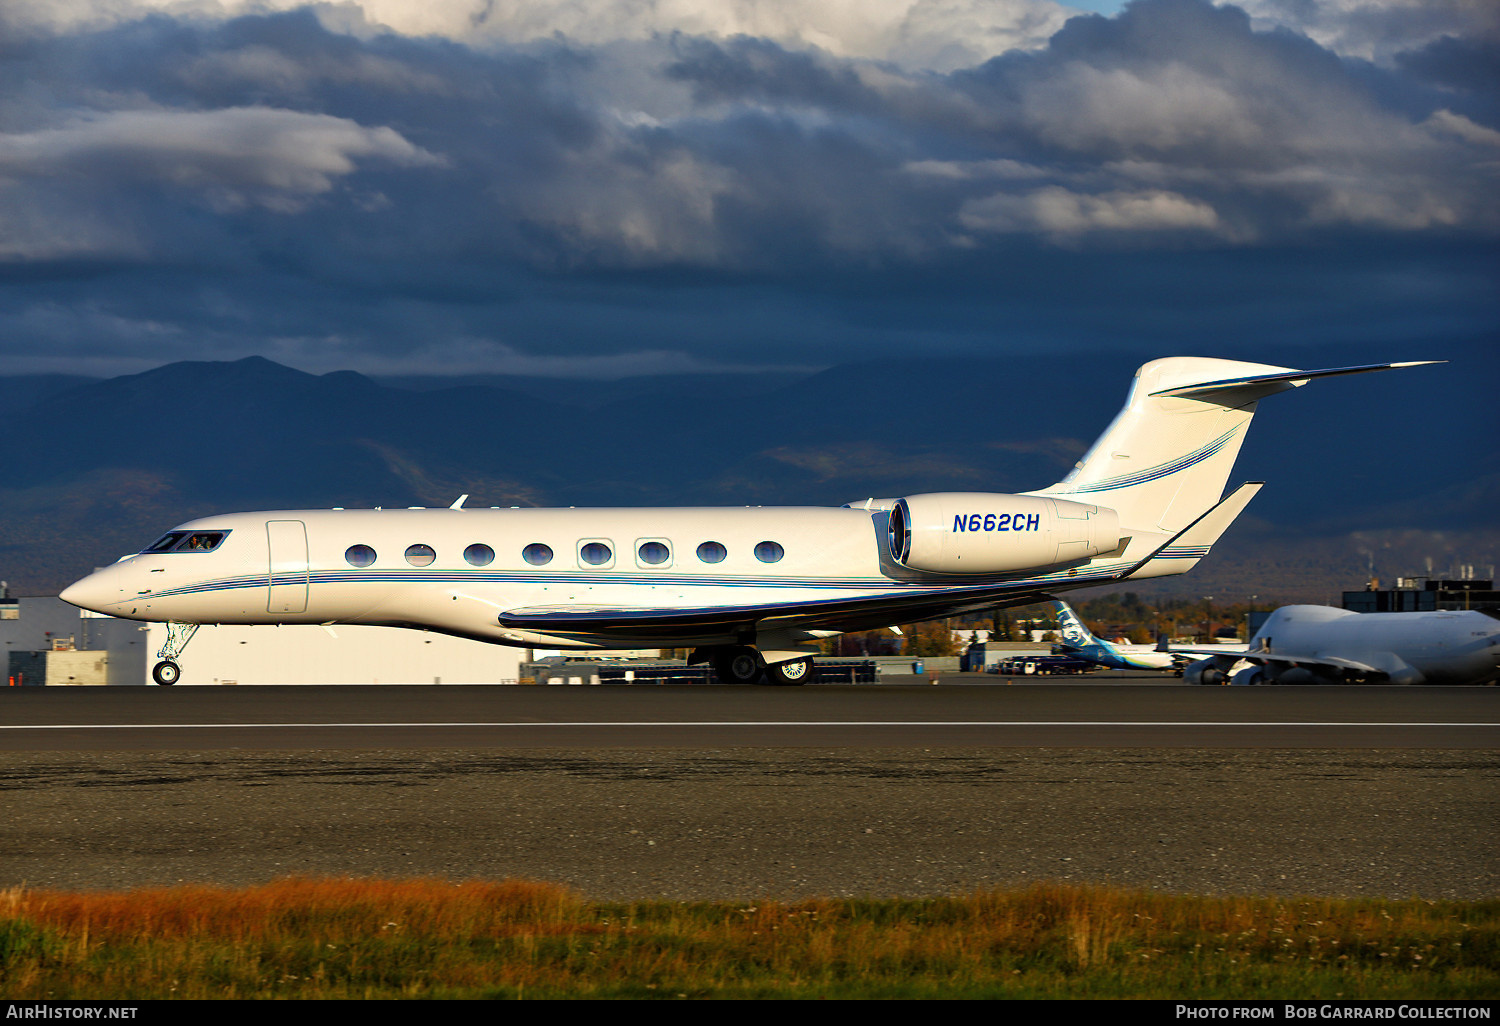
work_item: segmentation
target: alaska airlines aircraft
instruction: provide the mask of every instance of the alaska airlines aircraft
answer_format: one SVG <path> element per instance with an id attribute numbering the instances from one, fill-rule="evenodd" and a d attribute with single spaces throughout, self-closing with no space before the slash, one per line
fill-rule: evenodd
<path id="1" fill-rule="evenodd" d="M 1062 641 L 1058 644 L 1065 654 L 1088 660 L 1108 668 L 1121 669 L 1171 670 L 1189 660 L 1184 656 L 1174 656 L 1169 652 L 1158 651 L 1155 645 L 1126 645 L 1111 643 L 1096 637 L 1071 607 L 1060 599 L 1053 603 L 1057 613 Z"/>
<path id="2" fill-rule="evenodd" d="M 1063 481 L 1037 491 L 1014 494 L 948 492 L 859 501 L 835 508 L 465 509 L 463 496 L 448 509 L 278 511 L 210 516 L 175 527 L 142 551 L 96 572 L 62 592 L 67 602 L 108 615 L 170 624 L 152 676 L 161 685 L 179 680 L 178 657 L 199 624 L 361 624 L 423 629 L 504 645 L 568 649 L 688 647 L 693 663 L 711 662 L 725 682 L 801 684 L 811 671 L 810 646 L 826 636 L 1045 600 L 1055 591 L 1182 573 L 1194 567 L 1261 487 L 1251 482 L 1220 498 L 1259 399 L 1322 377 L 1412 365 L 1388 364 L 1310 371 L 1206 358 L 1166 358 L 1140 367 L 1123 411 Z"/>
<path id="3" fill-rule="evenodd" d="M 1184 681 L 1196 684 L 1325 684 L 1329 683 L 1482 684 L 1500 680 L 1500 622 L 1479 611 L 1360 613 L 1325 606 L 1295 605 L 1279 608 L 1271 614 L 1247 646 L 1220 653 L 1211 648 L 1170 648 L 1177 655 L 1202 657 L 1184 670 Z M 1242 660 L 1252 664 L 1231 674 L 1234 664 Z"/>

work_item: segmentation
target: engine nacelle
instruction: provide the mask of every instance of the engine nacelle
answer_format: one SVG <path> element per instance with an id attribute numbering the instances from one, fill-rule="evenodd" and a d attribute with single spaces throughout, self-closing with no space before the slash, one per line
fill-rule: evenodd
<path id="1" fill-rule="evenodd" d="M 1210 657 L 1190 663 L 1184 670 L 1182 679 L 1185 684 L 1218 686 L 1229 683 L 1230 679 L 1220 664 L 1220 657 Z"/>
<path id="2" fill-rule="evenodd" d="M 894 561 L 913 569 L 943 573 L 984 574 L 1024 570 L 1089 558 L 1116 549 L 1120 543 L 1118 516 L 1113 509 L 1047 497 L 1003 494 L 949 492 L 911 496 L 898 500 L 890 513 L 889 552 Z"/>
<path id="3" fill-rule="evenodd" d="M 1252 665 L 1235 673 L 1231 679 L 1230 683 L 1235 686 L 1251 686 L 1263 684 L 1266 679 L 1262 666 Z"/>

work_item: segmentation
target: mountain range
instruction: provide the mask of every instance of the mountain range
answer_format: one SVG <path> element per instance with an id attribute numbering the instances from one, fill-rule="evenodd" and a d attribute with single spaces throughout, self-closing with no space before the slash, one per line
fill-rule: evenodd
<path id="1" fill-rule="evenodd" d="M 1117 412 L 1139 359 L 1119 355 L 1051 354 L 987 359 L 923 359 L 843 365 L 805 376 L 724 374 L 598 382 L 521 378 L 375 380 L 347 370 L 315 376 L 256 357 L 230 362 L 183 362 L 104 381 L 58 375 L 0 378 L 7 442 L 0 450 L 0 575 L 16 594 L 48 594 L 194 516 L 245 509 L 446 505 L 465 492 L 471 506 L 714 505 L 830 504 L 926 491 L 1018 491 L 1040 487 L 1061 477 Z M 1494 444 L 1495 346 L 1485 340 L 1386 354 L 1348 347 L 1270 351 L 1257 359 L 1294 366 L 1337 366 L 1393 359 L 1449 359 L 1448 365 L 1325 381 L 1264 401 L 1236 467 L 1235 480 L 1262 479 L 1270 484 L 1211 557 L 1191 575 L 1141 591 L 1326 601 L 1340 589 L 1360 587 L 1368 575 L 1442 573 L 1450 563 L 1473 563 L 1482 577 L 1496 559 L 1500 466 Z"/>

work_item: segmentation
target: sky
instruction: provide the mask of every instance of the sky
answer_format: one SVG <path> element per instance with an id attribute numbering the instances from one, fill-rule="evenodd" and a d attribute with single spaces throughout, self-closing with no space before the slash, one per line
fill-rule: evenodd
<path id="1" fill-rule="evenodd" d="M 372 0 L 320 4 L 139 0 L 5 0 L 0 5 L 0 373 L 127 374 L 175 361 L 266 357 L 307 371 L 618 379 L 658 373 L 812 371 L 853 361 L 905 362 L 929 356 L 1125 353 L 1255 356 L 1258 347 L 1363 342 L 1374 360 L 1500 336 L 1500 5 L 1488 0 L 1142 0 L 1069 4 L 1032 0 Z"/>

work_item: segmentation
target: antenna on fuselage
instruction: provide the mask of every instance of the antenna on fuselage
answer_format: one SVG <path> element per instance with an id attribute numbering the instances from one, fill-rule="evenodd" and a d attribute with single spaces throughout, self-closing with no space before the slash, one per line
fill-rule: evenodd
<path id="1" fill-rule="evenodd" d="M 465 502 L 470 497 L 468 493 L 466 493 L 459 496 L 457 500 L 448 507 L 454 510 L 462 509 Z"/>

